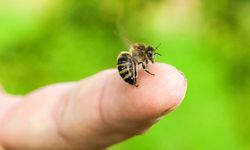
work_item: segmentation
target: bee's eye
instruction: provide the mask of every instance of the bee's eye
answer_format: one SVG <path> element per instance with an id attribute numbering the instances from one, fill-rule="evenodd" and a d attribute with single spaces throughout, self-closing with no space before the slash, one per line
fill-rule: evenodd
<path id="1" fill-rule="evenodd" d="M 149 58 L 150 57 L 154 56 L 153 55 L 153 54 L 150 50 L 148 53 Z"/>

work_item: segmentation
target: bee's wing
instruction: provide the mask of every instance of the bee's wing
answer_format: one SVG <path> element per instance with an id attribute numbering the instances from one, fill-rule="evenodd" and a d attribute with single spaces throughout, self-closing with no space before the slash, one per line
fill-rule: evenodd
<path id="1" fill-rule="evenodd" d="M 124 29 L 121 24 L 117 23 L 116 25 L 117 31 L 116 29 L 115 33 L 122 41 L 125 46 L 128 47 L 134 43 L 130 36 L 129 35 Z"/>

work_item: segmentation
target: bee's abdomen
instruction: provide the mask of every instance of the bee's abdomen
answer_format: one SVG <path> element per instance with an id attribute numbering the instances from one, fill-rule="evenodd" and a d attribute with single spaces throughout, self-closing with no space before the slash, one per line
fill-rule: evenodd
<path id="1" fill-rule="evenodd" d="M 120 76 L 122 77 L 124 81 L 130 84 L 135 85 L 136 85 L 136 68 L 135 63 L 134 63 L 130 54 L 131 53 L 126 52 L 122 52 L 118 57 L 117 66 Z"/>

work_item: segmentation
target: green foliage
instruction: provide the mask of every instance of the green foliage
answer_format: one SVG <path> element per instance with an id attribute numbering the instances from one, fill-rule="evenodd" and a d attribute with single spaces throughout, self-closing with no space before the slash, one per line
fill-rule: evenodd
<path id="1" fill-rule="evenodd" d="M 0 1 L 0 81 L 10 93 L 23 94 L 34 89 L 51 83 L 78 80 L 105 69 L 115 67 L 117 54 L 122 50 L 127 49 L 128 43 L 124 43 L 124 39 L 128 38 L 133 41 L 154 45 L 162 44 L 159 51 L 164 57 L 158 57 L 158 61 L 172 64 L 184 72 L 188 80 L 188 89 L 186 98 L 181 107 L 152 128 L 148 134 L 130 140 L 112 147 L 111 150 L 143 149 L 151 150 L 164 149 L 185 150 L 189 149 L 196 150 L 224 149 L 229 150 L 241 150 L 250 149 L 250 100 L 250 13 L 250 3 L 245 0 L 234 1 L 230 0 L 211 1 L 199 0 L 191 0 L 187 2 L 179 0 L 174 1 L 160 0 L 137 0 L 105 0 L 79 1 L 75 0 L 67 1 L 44 1 L 40 0 L 34 1 L 20 0 L 13 3 Z"/>

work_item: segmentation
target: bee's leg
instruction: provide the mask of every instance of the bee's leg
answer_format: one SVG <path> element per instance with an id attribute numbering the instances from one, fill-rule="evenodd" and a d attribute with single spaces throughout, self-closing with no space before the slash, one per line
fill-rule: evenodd
<path id="1" fill-rule="evenodd" d="M 152 73 L 147 70 L 147 66 L 143 63 L 142 64 L 143 70 L 149 74 L 152 75 L 156 75 Z"/>
<path id="2" fill-rule="evenodd" d="M 136 87 L 140 86 L 137 84 L 137 75 L 136 62 L 137 64 L 136 60 L 133 60 L 133 62 L 134 70 L 133 68 L 134 72 L 133 75 L 134 73 L 134 77 L 133 77 L 135 81 L 134 86 Z"/>
<path id="3" fill-rule="evenodd" d="M 137 59 L 133 58 L 132 57 L 132 61 L 133 61 L 135 65 L 140 64 Z"/>

